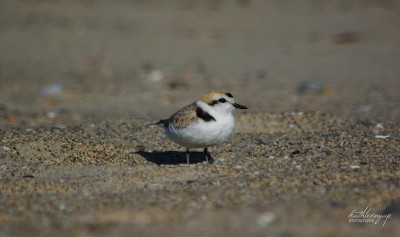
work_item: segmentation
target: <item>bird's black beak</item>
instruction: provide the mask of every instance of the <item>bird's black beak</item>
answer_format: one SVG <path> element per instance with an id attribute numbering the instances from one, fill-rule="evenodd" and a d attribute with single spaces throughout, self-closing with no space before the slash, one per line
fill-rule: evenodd
<path id="1" fill-rule="evenodd" d="M 248 109 L 246 106 L 235 103 L 232 104 L 235 108 L 240 109 Z"/>

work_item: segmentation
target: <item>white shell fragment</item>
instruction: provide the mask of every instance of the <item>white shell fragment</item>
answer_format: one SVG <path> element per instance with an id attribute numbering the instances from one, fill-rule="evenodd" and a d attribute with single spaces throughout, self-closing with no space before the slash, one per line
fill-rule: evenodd
<path id="1" fill-rule="evenodd" d="M 375 138 L 381 139 L 385 139 L 390 138 L 390 135 L 375 135 Z"/>

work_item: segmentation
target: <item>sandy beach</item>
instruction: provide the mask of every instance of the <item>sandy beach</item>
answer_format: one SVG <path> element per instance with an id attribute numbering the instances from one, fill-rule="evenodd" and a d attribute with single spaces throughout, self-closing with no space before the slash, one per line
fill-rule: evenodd
<path id="1" fill-rule="evenodd" d="M 394 236 L 400 232 L 400 128 L 399 124 L 400 112 L 400 32 L 398 28 L 400 17 L 400 2 L 364 0 L 350 1 L 178 1 L 73 1 L 0 1 L 0 236 L 195 236 Z M 221 89 L 231 92 L 239 103 L 248 106 L 249 110 L 235 112 L 236 123 L 235 134 L 227 143 L 210 149 L 214 163 L 205 163 L 200 149 L 191 153 L 191 165 L 186 164 L 184 149 L 166 138 L 161 128 L 145 124 L 166 118 L 210 89 Z"/>

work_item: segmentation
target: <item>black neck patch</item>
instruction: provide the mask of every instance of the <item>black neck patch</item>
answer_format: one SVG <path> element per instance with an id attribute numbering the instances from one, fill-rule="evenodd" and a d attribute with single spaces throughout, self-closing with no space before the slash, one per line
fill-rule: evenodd
<path id="1" fill-rule="evenodd" d="M 216 121 L 216 119 L 208 113 L 203 110 L 199 107 L 197 107 L 196 112 L 197 117 L 198 117 L 206 122 L 215 121 Z"/>

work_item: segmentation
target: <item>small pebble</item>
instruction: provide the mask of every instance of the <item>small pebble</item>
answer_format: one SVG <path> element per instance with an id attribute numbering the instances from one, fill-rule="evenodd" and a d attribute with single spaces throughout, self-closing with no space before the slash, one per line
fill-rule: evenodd
<path id="1" fill-rule="evenodd" d="M 34 176 L 32 175 L 24 175 L 23 178 L 34 178 Z"/>
<path id="2" fill-rule="evenodd" d="M 154 70 L 150 72 L 148 76 L 148 79 L 153 82 L 157 82 L 161 81 L 164 77 L 164 75 L 162 71 L 160 70 Z"/>
<path id="3" fill-rule="evenodd" d="M 158 183 L 152 183 L 154 184 L 150 184 L 148 187 L 149 189 L 154 190 L 159 190 L 163 188 L 163 185 Z"/>
<path id="4" fill-rule="evenodd" d="M 383 129 L 384 128 L 382 123 L 378 123 L 376 126 L 376 128 Z"/>
<path id="5" fill-rule="evenodd" d="M 50 118 L 55 118 L 56 117 L 56 113 L 51 111 L 47 113 L 47 117 Z"/>
<path id="6" fill-rule="evenodd" d="M 274 213 L 270 212 L 263 212 L 257 219 L 257 223 L 258 227 L 262 228 L 267 226 L 269 225 L 276 220 L 276 215 Z"/>
<path id="7" fill-rule="evenodd" d="M 330 150 L 324 150 L 324 153 L 328 156 L 332 155 L 334 153 Z"/>
<path id="8" fill-rule="evenodd" d="M 2 146 L 2 149 L 6 151 L 10 151 L 11 149 L 10 148 L 6 146 Z"/>
<path id="9" fill-rule="evenodd" d="M 136 151 L 142 151 L 146 149 L 147 148 L 143 145 L 138 145 L 135 147 Z"/>
<path id="10" fill-rule="evenodd" d="M 60 210 L 64 210 L 65 209 L 65 205 L 66 204 L 63 203 L 59 204 L 59 208 Z"/>
<path id="11" fill-rule="evenodd" d="M 216 200 L 214 203 L 214 207 L 219 208 L 223 207 L 224 205 L 224 203 L 220 200 Z"/>
<path id="12" fill-rule="evenodd" d="M 54 127 L 58 129 L 65 129 L 68 127 L 64 124 L 56 124 Z"/>
<path id="13" fill-rule="evenodd" d="M 366 161 L 360 161 L 360 165 L 367 165 L 369 163 Z"/>
<path id="14" fill-rule="evenodd" d="M 54 83 L 49 85 L 48 85 L 42 88 L 41 93 L 44 96 L 53 96 L 59 94 L 61 91 L 62 93 L 62 84 L 58 83 Z"/>
<path id="15" fill-rule="evenodd" d="M 243 167 L 240 165 L 236 165 L 235 168 L 235 170 L 241 170 Z"/>

